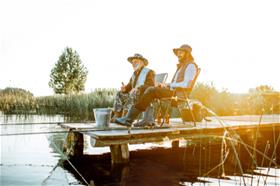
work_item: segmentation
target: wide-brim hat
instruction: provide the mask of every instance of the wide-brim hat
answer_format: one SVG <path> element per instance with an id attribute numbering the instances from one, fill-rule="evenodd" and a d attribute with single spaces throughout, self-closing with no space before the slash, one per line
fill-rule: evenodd
<path id="1" fill-rule="evenodd" d="M 127 58 L 127 59 L 131 64 L 132 62 L 132 60 L 135 59 L 139 59 L 143 61 L 145 66 L 147 66 L 149 62 L 147 62 L 149 61 L 140 54 L 136 54 L 138 53 L 134 54 L 135 55 Z"/>
<path id="2" fill-rule="evenodd" d="M 173 51 L 176 56 L 178 52 L 178 51 L 182 51 L 191 53 L 192 51 L 192 50 L 191 46 L 187 45 L 188 44 L 184 44 L 179 48 L 174 48 Z"/>

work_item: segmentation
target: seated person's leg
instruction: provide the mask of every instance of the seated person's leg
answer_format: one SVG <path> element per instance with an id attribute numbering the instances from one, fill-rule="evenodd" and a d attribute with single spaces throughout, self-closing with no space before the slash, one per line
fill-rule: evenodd
<path id="1" fill-rule="evenodd" d="M 139 99 L 138 93 L 128 93 L 128 95 L 127 93 L 123 103 L 123 116 L 125 116 L 130 108 L 133 106 L 137 99 Z"/>
<path id="2" fill-rule="evenodd" d="M 159 98 L 170 97 L 173 95 L 173 91 L 168 89 L 168 88 L 151 87 L 147 89 L 144 94 L 137 102 L 137 103 L 130 108 L 127 115 L 124 117 L 116 119 L 116 123 L 122 125 L 127 126 L 131 126 L 131 125 L 136 118 L 137 120 L 137 118 L 141 112 L 146 110 L 146 109 L 155 98 Z"/>
<path id="3" fill-rule="evenodd" d="M 126 108 L 126 103 L 129 97 L 129 94 L 128 93 L 124 93 L 120 91 L 118 92 L 117 92 L 113 107 L 114 115 L 115 118 L 122 117 L 123 113 L 123 112 Z"/>
<path id="4" fill-rule="evenodd" d="M 136 108 L 141 111 L 147 110 L 145 109 L 152 103 L 154 99 L 158 99 L 163 98 L 172 97 L 174 92 L 168 88 L 162 87 L 164 88 L 158 87 L 149 87 L 144 93 L 141 97 L 135 104 L 135 108 Z"/>
<path id="5" fill-rule="evenodd" d="M 143 111 L 143 116 L 142 120 L 141 120 L 133 125 L 136 127 L 152 126 L 154 123 L 154 113 L 153 108 L 150 104 L 145 111 L 144 113 Z M 143 93 L 141 96 L 140 91 L 136 96 L 134 100 L 133 101 L 134 103 L 138 101 L 141 97 L 142 95 L 143 97 Z"/>

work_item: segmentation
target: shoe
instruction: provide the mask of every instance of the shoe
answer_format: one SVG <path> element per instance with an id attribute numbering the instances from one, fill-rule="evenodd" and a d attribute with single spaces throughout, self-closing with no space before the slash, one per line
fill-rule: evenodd
<path id="1" fill-rule="evenodd" d="M 139 122 L 132 125 L 135 127 L 153 127 L 157 125 L 153 122 L 148 122 L 144 120 L 142 120 Z"/>
<path id="2" fill-rule="evenodd" d="M 121 118 L 116 118 L 115 123 L 123 126 L 131 127 L 132 124 L 134 120 L 138 117 L 141 112 L 141 111 L 137 109 L 133 106 L 129 109 L 129 110 L 126 116 L 125 116 Z"/>
<path id="3" fill-rule="evenodd" d="M 134 124 L 135 127 L 142 127 L 149 126 L 153 126 L 155 125 L 154 120 L 154 114 L 153 107 L 151 106 L 149 106 L 144 113 L 143 119 L 140 121 Z"/>
<path id="4" fill-rule="evenodd" d="M 115 123 L 116 118 L 118 118 L 122 117 L 122 112 L 120 112 L 114 111 L 113 114 L 113 116 L 110 121 L 111 123 Z"/>

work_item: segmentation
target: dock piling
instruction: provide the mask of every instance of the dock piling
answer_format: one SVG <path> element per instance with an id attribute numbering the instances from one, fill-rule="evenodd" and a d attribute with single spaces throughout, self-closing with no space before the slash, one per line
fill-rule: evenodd
<path id="1" fill-rule="evenodd" d="M 111 163 L 113 164 L 124 163 L 128 163 L 129 161 L 129 153 L 128 144 L 119 144 L 115 145 L 110 145 L 111 157 Z"/>
<path id="2" fill-rule="evenodd" d="M 64 146 L 64 151 L 67 156 L 72 157 L 79 156 L 83 155 L 84 141 L 83 134 L 78 132 L 75 132 L 71 130 L 69 130 Z"/>

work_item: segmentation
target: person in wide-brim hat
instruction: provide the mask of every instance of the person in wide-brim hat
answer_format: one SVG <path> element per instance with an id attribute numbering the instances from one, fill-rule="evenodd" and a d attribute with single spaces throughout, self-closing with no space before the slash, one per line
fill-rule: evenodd
<path id="1" fill-rule="evenodd" d="M 191 53 L 192 51 L 192 50 L 191 46 L 187 45 L 188 44 L 184 44 L 179 48 L 174 48 L 173 51 L 176 56 L 177 56 L 178 52 L 178 51 L 182 51 L 187 53 Z"/>
<path id="2" fill-rule="evenodd" d="M 148 88 L 155 85 L 155 79 L 154 81 L 155 73 L 155 72 L 147 67 L 148 63 L 148 60 L 138 53 L 136 53 L 132 56 L 127 58 L 127 59 L 130 63 L 132 66 L 134 72 L 133 73 L 129 81 L 126 85 L 123 82 L 120 91 L 118 91 L 114 100 L 113 111 L 114 116 L 111 120 L 111 122 L 115 122 L 117 118 L 120 118 L 126 114 L 131 106 L 133 105 L 135 101 L 139 99 L 139 98 L 145 91 Z M 147 113 L 148 114 L 144 114 L 143 118 L 144 119 L 139 122 L 134 124 L 134 126 L 139 126 L 137 127 L 149 125 L 153 120 L 151 112 L 154 110 L 150 109 Z"/>
<path id="3" fill-rule="evenodd" d="M 145 66 L 147 66 L 149 62 L 147 62 L 149 61 L 140 54 L 134 54 L 136 55 L 127 58 L 127 59 L 131 64 L 133 60 L 134 59 L 138 59 L 142 60 Z"/>

